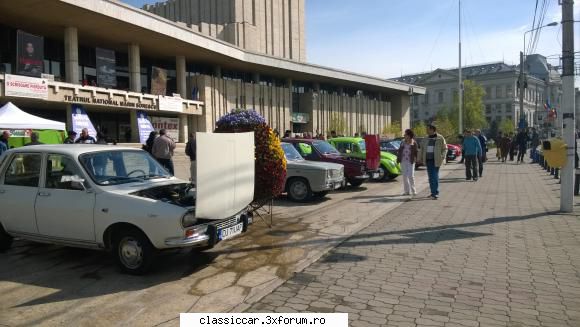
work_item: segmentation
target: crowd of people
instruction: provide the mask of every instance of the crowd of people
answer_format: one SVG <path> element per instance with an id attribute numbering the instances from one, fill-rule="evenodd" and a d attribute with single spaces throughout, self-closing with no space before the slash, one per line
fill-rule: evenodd
<path id="1" fill-rule="evenodd" d="M 513 161 L 515 157 L 517 163 L 523 163 L 523 160 L 529 145 L 531 152 L 531 156 L 534 157 L 537 148 L 540 144 L 540 138 L 535 128 L 532 128 L 532 130 L 520 129 L 516 135 L 513 133 L 505 134 L 500 132 L 495 141 L 497 147 L 496 158 L 502 162 Z"/>

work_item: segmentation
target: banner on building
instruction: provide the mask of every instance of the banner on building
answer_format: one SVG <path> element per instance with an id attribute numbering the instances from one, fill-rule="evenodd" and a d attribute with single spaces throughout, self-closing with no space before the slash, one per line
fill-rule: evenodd
<path id="1" fill-rule="evenodd" d="M 5 77 L 5 96 L 10 97 L 19 97 L 40 99 L 47 100 L 48 98 L 48 80 L 40 78 L 6 74 Z"/>
<path id="2" fill-rule="evenodd" d="M 16 68 L 17 74 L 34 77 L 40 77 L 43 72 L 44 54 L 44 41 L 43 37 L 34 35 L 18 30 L 17 33 L 17 70 Z"/>
<path id="3" fill-rule="evenodd" d="M 104 49 L 100 48 L 96 48 L 96 58 L 97 84 L 99 87 L 112 88 L 116 88 L 117 85 L 116 80 L 116 63 L 115 52 L 112 50 Z"/>
<path id="4" fill-rule="evenodd" d="M 167 83 L 167 71 L 161 68 L 153 66 L 151 76 L 151 94 L 156 95 L 166 95 Z"/>
<path id="5" fill-rule="evenodd" d="M 164 111 L 168 111 L 183 112 L 183 99 L 180 97 L 176 97 L 164 96 L 160 95 L 158 98 L 158 106 L 159 110 Z"/>
<path id="6" fill-rule="evenodd" d="M 148 118 L 146 113 L 143 111 L 138 111 L 137 114 L 137 123 L 139 132 L 140 142 L 141 144 L 145 144 L 151 132 L 155 130 L 151 122 Z"/>
<path id="7" fill-rule="evenodd" d="M 72 105 L 72 125 L 73 131 L 77 132 L 77 137 L 79 137 L 83 129 L 86 128 L 88 129 L 89 135 L 96 139 L 97 139 L 97 132 L 83 107 L 79 105 Z"/>
<path id="8" fill-rule="evenodd" d="M 165 117 L 155 117 L 151 116 L 151 122 L 155 130 L 165 129 L 167 134 L 171 138 L 176 141 L 179 139 L 179 118 Z"/>

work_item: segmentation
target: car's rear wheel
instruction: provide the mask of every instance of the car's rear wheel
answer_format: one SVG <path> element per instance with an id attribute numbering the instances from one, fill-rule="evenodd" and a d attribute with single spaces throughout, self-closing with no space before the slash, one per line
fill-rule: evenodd
<path id="1" fill-rule="evenodd" d="M 348 182 L 350 183 L 350 185 L 354 187 L 360 187 L 364 182 L 364 180 L 352 180 Z"/>
<path id="2" fill-rule="evenodd" d="M 155 253 L 155 249 L 144 233 L 139 230 L 134 228 L 120 230 L 114 237 L 112 250 L 117 263 L 123 272 L 135 275 L 141 275 L 146 273 L 150 268 L 154 260 Z"/>
<path id="3" fill-rule="evenodd" d="M 13 238 L 8 234 L 6 232 L 3 228 L 1 224 L 0 226 L 0 252 L 6 251 L 6 250 L 10 249 L 11 246 L 13 241 Z"/>
<path id="4" fill-rule="evenodd" d="M 309 184 L 307 180 L 302 178 L 292 178 L 288 183 L 288 189 L 287 193 L 290 200 L 298 202 L 305 202 L 311 199 L 313 194 Z"/>

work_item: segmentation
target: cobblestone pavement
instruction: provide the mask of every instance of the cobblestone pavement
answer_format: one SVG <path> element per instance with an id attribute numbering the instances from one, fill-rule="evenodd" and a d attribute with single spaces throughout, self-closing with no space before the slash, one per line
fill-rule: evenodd
<path id="1" fill-rule="evenodd" d="M 441 198 L 437 201 L 424 199 L 425 194 L 400 206 L 349 239 L 252 306 L 247 312 L 348 312 L 351 326 L 580 326 L 580 221 L 577 212 L 569 215 L 559 214 L 559 184 L 536 165 L 488 162 L 483 178 L 476 182 L 465 182 L 463 170 L 456 170 L 441 182 Z"/>

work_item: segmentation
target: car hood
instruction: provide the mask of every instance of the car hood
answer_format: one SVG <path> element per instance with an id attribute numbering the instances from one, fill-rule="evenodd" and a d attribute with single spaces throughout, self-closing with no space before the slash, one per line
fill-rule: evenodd
<path id="1" fill-rule="evenodd" d="M 183 183 L 187 183 L 186 181 L 173 177 L 169 178 L 158 178 L 136 182 L 115 185 L 105 186 L 100 186 L 100 189 L 104 191 L 119 194 L 127 194 L 136 192 L 152 188 L 163 186 L 182 184 Z"/>
<path id="2" fill-rule="evenodd" d="M 291 169 L 320 170 L 328 170 L 333 169 L 337 170 L 342 168 L 342 165 L 340 164 L 324 162 L 319 162 L 303 160 L 287 160 L 287 169 Z"/>
<path id="3" fill-rule="evenodd" d="M 381 151 L 381 159 L 387 159 L 393 161 L 397 161 L 397 156 L 389 152 Z"/>

